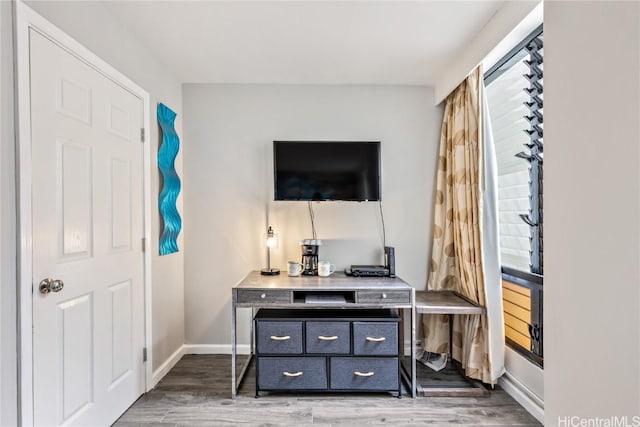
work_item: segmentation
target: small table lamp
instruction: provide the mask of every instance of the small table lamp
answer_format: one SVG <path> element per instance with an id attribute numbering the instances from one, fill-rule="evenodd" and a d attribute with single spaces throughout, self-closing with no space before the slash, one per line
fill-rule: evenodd
<path id="1" fill-rule="evenodd" d="M 265 236 L 265 242 L 267 249 L 267 268 L 261 270 L 261 275 L 276 275 L 280 274 L 280 270 L 276 268 L 271 268 L 270 263 L 270 252 L 272 248 L 277 248 L 278 244 L 278 235 L 274 231 L 270 225 Z"/>

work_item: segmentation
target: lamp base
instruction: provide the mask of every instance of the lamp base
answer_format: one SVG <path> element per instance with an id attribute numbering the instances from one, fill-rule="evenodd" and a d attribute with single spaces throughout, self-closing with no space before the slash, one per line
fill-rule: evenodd
<path id="1" fill-rule="evenodd" d="M 267 268 L 261 270 L 261 275 L 278 275 L 280 274 L 280 270 L 275 268 Z"/>

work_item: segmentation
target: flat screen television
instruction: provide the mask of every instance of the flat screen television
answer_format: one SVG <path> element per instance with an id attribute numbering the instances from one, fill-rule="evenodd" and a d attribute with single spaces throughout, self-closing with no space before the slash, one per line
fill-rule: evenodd
<path id="1" fill-rule="evenodd" d="M 274 199 L 282 201 L 379 201 L 381 197 L 380 172 L 380 141 L 370 141 L 274 141 Z"/>

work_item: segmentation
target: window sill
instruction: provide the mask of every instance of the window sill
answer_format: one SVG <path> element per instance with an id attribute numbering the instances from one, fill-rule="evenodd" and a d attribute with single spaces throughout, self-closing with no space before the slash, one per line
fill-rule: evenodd
<path id="1" fill-rule="evenodd" d="M 505 338 L 505 344 L 510 348 L 539 368 L 544 369 L 544 359 L 541 357 L 525 349 L 521 346 L 507 338 Z"/>

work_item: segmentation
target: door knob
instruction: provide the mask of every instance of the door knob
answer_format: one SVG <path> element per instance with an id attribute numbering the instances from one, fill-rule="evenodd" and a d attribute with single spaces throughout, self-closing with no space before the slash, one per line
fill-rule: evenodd
<path id="1" fill-rule="evenodd" d="M 47 294 L 51 292 L 58 292 L 62 290 L 64 286 L 64 282 L 61 280 L 54 280 L 50 278 L 45 278 L 40 282 L 39 287 L 39 291 L 43 294 Z"/>

